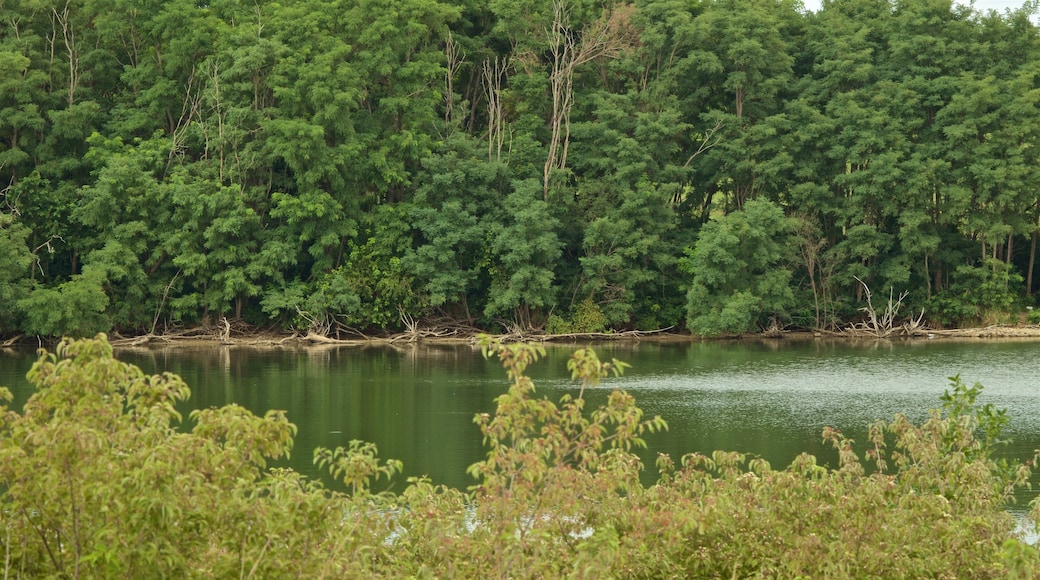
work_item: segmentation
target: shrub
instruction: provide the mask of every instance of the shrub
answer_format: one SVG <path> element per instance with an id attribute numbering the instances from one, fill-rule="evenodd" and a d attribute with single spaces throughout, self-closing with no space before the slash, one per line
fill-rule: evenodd
<path id="1" fill-rule="evenodd" d="M 28 376 L 37 388 L 20 415 L 0 406 L 0 550 L 4 555 L 4 576 L 39 577 L 269 577 L 356 573 L 366 560 L 324 559 L 322 552 L 340 554 L 379 548 L 389 532 L 385 512 L 351 509 L 355 498 L 329 493 L 290 470 L 267 470 L 266 461 L 289 454 L 295 429 L 282 412 L 272 411 L 260 418 L 235 405 L 193 413 L 194 427 L 189 433 L 179 431 L 176 405 L 188 397 L 189 389 L 180 378 L 170 374 L 146 376 L 139 368 L 116 361 L 103 335 L 93 340 L 63 340 L 53 353 L 42 352 Z M 360 514 L 349 522 L 343 519 L 348 510 Z M 3 400 L 10 401 L 10 393 L 2 388 Z M 370 506 L 378 495 L 364 497 Z"/>
<path id="2" fill-rule="evenodd" d="M 1040 325 L 1040 310 L 1035 309 L 1030 307 L 1027 314 L 1027 323 L 1034 325 Z"/>
<path id="3" fill-rule="evenodd" d="M 980 266 L 961 266 L 956 269 L 955 278 L 956 282 L 946 290 L 932 297 L 927 304 L 927 312 L 943 325 L 961 325 L 1008 318 L 1008 314 L 1013 311 L 1018 291 L 1022 285 L 1022 278 L 1010 265 L 996 259 L 988 259 Z"/>
<path id="4" fill-rule="evenodd" d="M 569 319 L 565 319 L 555 314 L 550 314 L 545 330 L 550 334 L 601 333 L 606 331 L 608 323 L 607 318 L 602 311 L 599 305 L 590 298 L 585 298 L 575 306 L 574 311 Z"/>
<path id="5" fill-rule="evenodd" d="M 328 490 L 290 470 L 266 468 L 266 461 L 290 453 L 295 427 L 277 410 L 258 417 L 235 405 L 193 413 L 191 432 L 180 431 L 176 405 L 189 395 L 188 387 L 173 374 L 146 376 L 138 368 L 116 361 L 103 335 L 93 340 L 63 341 L 53 354 L 44 351 L 28 376 L 38 388 L 20 414 L 0 405 L 0 541 L 5 577 L 530 577 L 1029 577 L 1040 573 L 1040 554 L 1016 536 L 1014 518 L 1003 509 L 1014 487 L 1027 481 L 1028 467 L 993 456 L 1003 443 L 1004 412 L 978 402 L 982 386 L 967 387 L 955 376 L 940 405 L 918 426 L 903 416 L 872 426 L 862 456 L 840 431 L 828 427 L 822 437 L 839 451 L 839 465 L 827 468 L 805 453 L 784 470 L 732 451 L 658 458 L 659 483 L 647 487 L 640 483 L 641 461 L 630 451 L 643 445 L 643 436 L 667 427 L 660 417 L 646 419 L 630 394 L 614 389 L 602 405 L 586 410 L 585 391 L 627 367 L 619 361 L 602 362 L 590 348 L 576 351 L 567 365 L 582 389 L 555 402 L 539 397 L 525 370 L 545 353 L 542 347 L 484 341 L 485 356 L 498 356 L 509 378 L 509 390 L 497 398 L 497 412 L 475 417 L 489 454 L 469 470 L 479 480 L 468 493 L 412 478 L 400 494 L 372 492 L 371 483 L 400 471 L 400 462 L 379 460 L 375 445 L 355 441 L 346 449 L 315 451 L 315 459 L 342 481 L 346 491 Z M 10 401 L 10 392 L 0 388 L 0 400 Z"/>

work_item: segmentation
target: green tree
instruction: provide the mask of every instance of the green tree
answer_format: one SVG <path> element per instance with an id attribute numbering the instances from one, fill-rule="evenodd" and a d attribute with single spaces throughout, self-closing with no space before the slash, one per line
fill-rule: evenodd
<path id="1" fill-rule="evenodd" d="M 466 321 L 473 321 L 473 313 L 479 313 L 483 306 L 479 304 L 477 309 L 470 309 L 470 293 L 482 290 L 481 277 L 486 274 L 489 261 L 490 231 L 502 214 L 501 201 L 509 187 L 506 168 L 503 164 L 481 158 L 477 144 L 467 137 L 459 135 L 447 144 L 445 150 L 424 160 L 423 184 L 416 191 L 411 210 L 411 221 L 419 236 L 414 249 L 405 256 L 405 265 L 428 294 L 430 307 L 455 306 Z"/>
<path id="2" fill-rule="evenodd" d="M 4 79 L 0 84 L 0 134 L 0 175 L 6 183 L 16 182 L 18 178 L 28 173 L 34 149 L 34 142 L 45 125 L 45 119 L 42 115 L 38 103 L 33 102 L 34 94 L 45 81 L 42 71 L 32 70 L 30 58 L 14 50 L 15 46 L 5 46 L 12 43 L 7 35 L 0 51 L 0 78 Z"/>
<path id="3" fill-rule="evenodd" d="M 426 312 L 425 295 L 405 265 L 405 257 L 411 248 L 412 237 L 409 222 L 410 204 L 382 204 L 373 208 L 364 217 L 361 237 L 349 245 L 349 252 L 344 264 L 338 273 L 345 278 L 360 300 L 361 308 L 345 317 L 346 324 L 363 328 L 373 326 L 384 330 L 399 322 L 402 313 L 412 317 L 418 317 Z"/>
<path id="4" fill-rule="evenodd" d="M 711 3 L 693 22 L 694 43 L 702 85 L 701 116 L 703 126 L 717 128 L 715 145 L 696 160 L 700 182 L 725 195 L 722 206 L 728 211 L 741 208 L 745 202 L 765 192 L 773 199 L 786 188 L 785 178 L 793 161 L 782 138 L 792 130 L 782 111 L 782 102 L 793 79 L 793 46 L 801 21 L 792 2 L 733 2 L 728 0 Z"/>
<path id="5" fill-rule="evenodd" d="M 109 273 L 101 266 L 85 266 L 83 272 L 75 275 L 54 287 L 35 285 L 28 295 L 17 303 L 17 308 L 25 313 L 24 331 L 29 334 L 51 337 L 65 335 L 81 337 L 108 330 L 112 325 L 108 310 L 110 300 L 105 290 Z"/>
<path id="6" fill-rule="evenodd" d="M 705 224 L 682 266 L 693 277 L 687 296 L 687 325 L 692 332 L 702 335 L 738 334 L 764 328 L 771 318 L 782 323 L 793 303 L 794 295 L 791 285 L 792 273 L 792 237 L 795 221 L 786 217 L 778 206 L 765 200 L 755 200 L 745 205 L 744 209 Z"/>
<path id="7" fill-rule="evenodd" d="M 535 182 L 527 180 L 514 184 L 514 190 L 508 194 L 504 202 L 504 210 L 509 220 L 497 232 L 490 246 L 495 258 L 491 270 L 490 296 L 485 311 L 488 316 L 511 315 L 513 323 L 523 331 L 536 325 L 538 310 L 555 304 L 554 279 L 554 267 L 561 254 L 561 244 L 556 233 L 560 223 L 553 215 L 549 204 L 542 199 Z"/>
<path id="8" fill-rule="evenodd" d="M 261 218 L 245 196 L 240 186 L 223 186 L 211 180 L 174 178 L 172 185 L 175 221 L 181 225 L 181 230 L 171 238 L 169 245 L 174 265 L 194 281 L 174 303 L 175 309 L 200 315 L 231 315 L 239 319 L 248 300 L 260 295 L 262 285 L 271 275 L 271 270 L 266 266 L 271 254 L 262 253 Z"/>
<path id="9" fill-rule="evenodd" d="M 168 144 L 158 133 L 150 139 L 124 143 L 121 138 L 108 139 L 96 133 L 89 139 L 91 147 L 86 159 L 94 166 L 95 181 L 79 191 L 79 205 L 72 211 L 72 218 L 93 235 L 77 244 L 85 267 L 105 272 L 103 287 L 108 297 L 112 322 L 128 327 L 148 328 L 153 319 L 161 291 L 156 281 L 173 274 L 168 271 L 169 252 L 167 244 L 176 232 L 169 189 L 163 182 L 163 175 L 169 151 Z"/>
<path id="10" fill-rule="evenodd" d="M 592 219 L 585 229 L 580 260 L 581 272 L 578 294 L 596 301 L 606 318 L 608 326 L 629 325 L 640 302 L 638 297 L 657 294 L 653 291 L 664 286 L 663 275 L 676 260 L 675 249 L 666 242 L 670 230 L 675 227 L 675 215 L 667 204 L 667 192 L 643 182 L 633 188 L 619 191 L 612 207 L 601 207 L 604 213 Z"/>
<path id="11" fill-rule="evenodd" d="M 6 333 L 15 331 L 21 327 L 22 310 L 20 301 L 25 298 L 29 291 L 29 276 L 32 265 L 32 255 L 25 243 L 30 231 L 8 213 L 0 212 L 0 303 L 7 305 L 0 313 L 0 332 Z"/>

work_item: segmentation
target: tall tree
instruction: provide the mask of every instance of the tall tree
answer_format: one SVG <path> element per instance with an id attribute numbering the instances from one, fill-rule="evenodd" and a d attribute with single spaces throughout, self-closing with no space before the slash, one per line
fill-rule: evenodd
<path id="1" fill-rule="evenodd" d="M 524 331 L 533 328 L 544 319 L 544 309 L 555 306 L 554 269 L 561 254 L 561 243 L 556 232 L 559 222 L 552 213 L 550 204 L 542 200 L 537 182 L 528 180 L 516 183 L 504 201 L 505 222 L 496 232 L 490 248 L 495 257 L 491 266 L 491 280 L 488 303 L 484 311 L 491 316 L 509 315 L 513 319 L 509 322 Z"/>
<path id="2" fill-rule="evenodd" d="M 683 266 L 693 277 L 687 297 L 688 328 L 695 333 L 703 335 L 739 334 L 764 329 L 771 319 L 782 326 L 795 299 L 791 285 L 793 254 L 792 234 L 795 227 L 794 221 L 784 216 L 780 207 L 766 200 L 755 200 L 747 203 L 743 209 L 707 223 L 701 231 Z"/>

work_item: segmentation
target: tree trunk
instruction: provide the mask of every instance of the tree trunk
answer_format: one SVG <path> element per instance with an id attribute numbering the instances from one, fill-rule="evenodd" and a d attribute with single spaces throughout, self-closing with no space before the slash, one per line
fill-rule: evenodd
<path id="1" fill-rule="evenodd" d="M 547 149 L 547 156 L 543 170 L 543 200 L 548 201 L 551 177 L 555 171 L 565 169 L 570 135 L 570 115 L 573 104 L 573 84 L 576 71 L 582 65 L 600 57 L 613 56 L 633 40 L 629 38 L 628 13 L 616 10 L 608 12 L 576 33 L 571 27 L 569 2 L 565 0 L 552 0 L 553 20 L 548 34 L 549 50 L 552 56 L 550 82 L 552 101 L 552 111 L 549 123 L 551 134 Z"/>
<path id="2" fill-rule="evenodd" d="M 932 291 L 932 284 L 931 277 L 929 271 L 929 263 L 928 254 L 925 254 L 924 259 L 924 265 L 925 275 L 924 277 L 927 283 L 926 290 L 926 297 L 931 299 Z"/>
<path id="3" fill-rule="evenodd" d="M 1032 296 L 1033 274 L 1036 254 L 1038 233 L 1034 230 L 1031 236 L 1031 241 L 1029 257 L 1027 269 L 1026 286 L 1026 292 L 1028 296 Z"/>

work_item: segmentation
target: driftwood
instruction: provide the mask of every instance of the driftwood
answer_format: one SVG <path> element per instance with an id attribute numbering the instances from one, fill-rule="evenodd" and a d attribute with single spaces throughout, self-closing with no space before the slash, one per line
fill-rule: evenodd
<path id="1" fill-rule="evenodd" d="M 223 316 L 218 327 L 204 325 L 183 329 L 179 328 L 167 329 L 160 333 L 152 332 L 142 335 L 130 337 L 123 337 L 116 333 L 109 337 L 109 341 L 113 346 L 124 347 L 142 346 L 152 343 L 165 343 L 218 342 L 226 345 L 237 344 L 243 341 L 258 340 L 263 336 L 271 335 L 239 321 L 232 321 Z"/>
<path id="2" fill-rule="evenodd" d="M 515 332 L 495 337 L 504 342 L 543 342 L 589 340 L 606 341 L 624 339 L 636 339 L 646 336 L 665 333 L 675 327 L 670 327 L 647 331 L 635 330 L 616 332 L 601 332 L 554 334 L 527 333 Z"/>
<path id="3" fill-rule="evenodd" d="M 393 336 L 388 340 L 392 344 L 398 342 L 417 342 L 427 339 L 466 339 L 481 333 L 481 330 L 466 324 L 461 323 L 451 318 L 445 317 L 428 319 L 420 322 L 401 310 L 399 311 L 401 324 L 406 328 L 405 332 Z"/>
<path id="4" fill-rule="evenodd" d="M 872 292 L 865 282 L 858 277 L 854 278 L 862 285 L 867 305 L 859 309 L 867 316 L 864 321 L 858 322 L 843 330 L 843 334 L 855 336 L 867 336 L 877 338 L 887 338 L 897 333 L 908 336 L 925 334 L 928 329 L 922 324 L 924 313 L 923 309 L 916 318 L 912 316 L 901 324 L 897 325 L 896 321 L 904 299 L 908 296 L 909 292 L 903 291 L 897 298 L 894 294 L 894 290 L 890 287 L 890 295 L 883 311 L 878 311 L 872 301 Z"/>
<path id="5" fill-rule="evenodd" d="M 355 345 L 368 344 L 375 341 L 372 339 L 342 339 L 329 337 L 321 334 L 317 334 L 309 331 L 305 336 L 299 336 L 295 334 L 291 337 L 279 341 L 280 344 L 293 339 L 303 342 L 320 345 Z"/>

